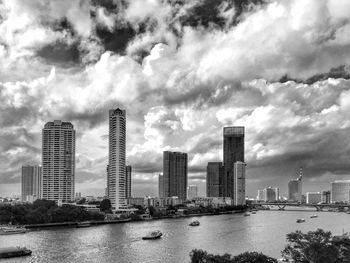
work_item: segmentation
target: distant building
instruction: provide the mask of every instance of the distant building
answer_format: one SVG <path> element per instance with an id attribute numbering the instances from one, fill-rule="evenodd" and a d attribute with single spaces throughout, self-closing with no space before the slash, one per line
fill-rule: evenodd
<path id="1" fill-rule="evenodd" d="M 221 197 L 223 196 L 222 181 L 223 181 L 224 169 L 222 162 L 208 162 L 207 168 L 206 185 L 207 197 Z"/>
<path id="2" fill-rule="evenodd" d="M 81 198 L 81 192 L 77 192 L 75 197 L 78 199 Z"/>
<path id="3" fill-rule="evenodd" d="M 338 202 L 342 202 L 349 203 L 350 191 L 350 180 L 337 180 L 339 181 L 332 182 L 331 185 L 331 202 L 333 203 Z"/>
<path id="4" fill-rule="evenodd" d="M 197 185 L 189 185 L 187 191 L 188 191 L 187 196 L 187 198 L 191 200 L 193 198 L 198 197 L 198 189 Z"/>
<path id="5" fill-rule="evenodd" d="M 246 177 L 245 175 L 246 163 L 242 162 L 235 162 L 234 165 L 234 187 L 235 187 L 234 191 L 234 195 L 233 202 L 234 200 L 234 205 L 244 205 L 246 204 L 245 193 L 245 185 Z"/>
<path id="6" fill-rule="evenodd" d="M 164 192 L 164 183 L 163 178 L 164 178 L 162 174 L 159 174 L 158 179 L 158 196 L 161 198 L 165 197 Z"/>
<path id="7" fill-rule="evenodd" d="M 307 192 L 306 195 L 306 203 L 309 204 L 316 204 L 321 202 L 322 200 L 322 194 L 319 192 Z"/>
<path id="8" fill-rule="evenodd" d="M 234 185 L 234 164 L 237 162 L 244 162 L 244 139 L 245 131 L 244 127 L 237 126 L 239 127 L 224 127 L 223 132 L 223 159 L 224 165 L 223 188 L 223 197 L 230 197 L 234 199 L 235 195 L 235 191 L 236 187 Z"/>
<path id="9" fill-rule="evenodd" d="M 331 201 L 331 191 L 322 191 L 322 203 L 329 204 Z"/>
<path id="10" fill-rule="evenodd" d="M 279 188 L 275 188 L 270 187 L 263 189 L 263 200 L 266 202 L 274 202 L 279 200 Z"/>
<path id="11" fill-rule="evenodd" d="M 22 176 L 21 181 L 22 195 L 21 197 L 22 201 L 26 202 L 32 202 L 36 200 L 37 199 L 41 198 L 41 194 L 42 174 L 42 167 L 37 165 L 25 165 L 27 166 L 22 166 Z"/>
<path id="12" fill-rule="evenodd" d="M 300 170 L 300 174 L 298 178 L 296 179 L 292 179 L 289 181 L 288 188 L 288 200 L 291 201 L 302 202 L 302 173 Z"/>
<path id="13" fill-rule="evenodd" d="M 131 196 L 131 182 L 132 172 L 132 168 L 130 165 L 125 167 L 126 175 L 126 198 L 130 198 Z"/>
<path id="14" fill-rule="evenodd" d="M 42 176 L 43 174 L 42 183 L 42 199 L 66 202 L 74 200 L 75 196 L 75 131 L 73 125 L 69 122 L 63 122 L 59 120 L 54 120 L 56 121 L 46 123 L 42 132 Z"/>
<path id="15" fill-rule="evenodd" d="M 187 200 L 187 181 L 188 167 L 187 163 L 188 161 L 187 157 L 187 153 L 176 152 L 164 151 L 163 154 L 163 181 L 164 197 L 171 197 L 176 196 L 183 200 Z"/>
<path id="16" fill-rule="evenodd" d="M 265 201 L 264 196 L 264 190 L 262 189 L 260 190 L 258 190 L 257 200 L 260 201 Z"/>
<path id="17" fill-rule="evenodd" d="M 126 185 L 127 187 L 125 167 L 126 161 L 126 111 L 118 108 L 109 110 L 109 150 L 108 173 L 107 178 L 108 198 L 111 202 L 112 209 L 117 210 L 127 209 L 127 203 L 126 196 L 127 192 Z"/>

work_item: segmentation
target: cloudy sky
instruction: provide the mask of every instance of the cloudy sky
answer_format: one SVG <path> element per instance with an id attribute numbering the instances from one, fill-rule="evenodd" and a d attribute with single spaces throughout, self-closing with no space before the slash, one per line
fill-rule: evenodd
<path id="1" fill-rule="evenodd" d="M 41 130 L 46 122 L 58 119 L 72 122 L 77 132 L 76 173 L 76 191 L 86 194 L 103 195 L 106 182 L 105 168 L 107 163 L 108 141 L 108 109 L 119 107 L 127 110 L 127 161 L 133 168 L 133 195 L 157 195 L 157 174 L 162 171 L 162 151 L 168 150 L 189 152 L 189 184 L 198 184 L 201 195 L 205 195 L 206 162 L 222 160 L 222 127 L 243 124 L 246 128 L 247 192 L 254 197 L 257 189 L 276 185 L 285 194 L 288 180 L 298 172 L 300 165 L 304 168 L 304 191 L 328 189 L 330 180 L 350 178 L 350 1 L 344 0 L 93 0 L 1 0 L 0 8 L 0 197 L 20 193 L 21 165 L 41 163 Z"/>

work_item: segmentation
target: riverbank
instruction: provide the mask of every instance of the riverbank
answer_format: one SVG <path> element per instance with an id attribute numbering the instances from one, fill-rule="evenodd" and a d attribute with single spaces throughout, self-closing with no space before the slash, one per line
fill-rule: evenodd
<path id="1" fill-rule="evenodd" d="M 132 222 L 149 221 L 167 219 L 189 218 L 191 217 L 212 216 L 226 214 L 230 214 L 243 213 L 246 211 L 244 210 L 237 210 L 233 211 L 222 211 L 218 213 L 208 213 L 192 214 L 184 215 L 166 216 L 148 219 L 146 220 L 132 220 L 131 218 L 112 220 L 93 220 L 87 222 L 91 225 L 95 225 L 114 224 Z M 51 223 L 33 224 L 29 224 L 22 226 L 28 229 L 44 228 L 59 227 L 77 227 L 81 222 L 60 222 L 58 223 Z"/>

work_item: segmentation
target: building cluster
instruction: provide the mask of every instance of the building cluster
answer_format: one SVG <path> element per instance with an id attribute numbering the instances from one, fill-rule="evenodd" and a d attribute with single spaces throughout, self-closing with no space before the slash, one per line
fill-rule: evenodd
<path id="1" fill-rule="evenodd" d="M 224 127 L 224 147 L 223 156 L 224 162 L 208 163 L 207 172 L 207 196 L 212 199 L 198 200 L 198 189 L 196 185 L 188 185 L 188 153 L 163 151 L 163 173 L 159 175 L 158 185 L 159 193 L 159 198 L 143 198 L 131 197 L 131 179 L 132 167 L 126 164 L 126 111 L 118 108 L 109 110 L 108 163 L 106 170 L 107 178 L 106 197 L 110 200 L 113 211 L 125 211 L 133 205 L 148 203 L 158 206 L 163 206 L 181 204 L 189 199 L 204 203 L 221 202 L 237 205 L 245 204 L 245 175 L 244 150 L 244 127 Z M 61 203 L 68 203 L 82 197 L 80 193 L 75 193 L 75 140 L 76 132 L 72 123 L 57 120 L 46 123 L 42 131 L 42 165 L 26 165 L 22 167 L 22 202 L 32 202 L 38 199 L 52 200 Z"/>
<path id="2" fill-rule="evenodd" d="M 246 198 L 245 190 L 246 178 L 246 165 L 244 155 L 244 142 L 245 132 L 244 127 L 224 127 L 223 132 L 223 162 L 209 162 L 207 166 L 206 188 L 207 192 L 207 197 L 227 197 L 232 199 L 234 205 L 244 205 Z"/>
<path id="3" fill-rule="evenodd" d="M 287 198 L 283 199 L 279 194 L 279 188 L 275 187 L 276 188 L 269 187 L 262 190 L 258 190 L 257 201 L 267 202 L 271 202 L 286 201 L 303 203 L 310 204 L 315 204 L 346 203 L 350 203 L 350 180 L 340 180 L 331 182 L 330 186 L 330 190 L 326 190 L 318 192 L 307 192 L 303 195 L 302 188 L 303 182 L 302 171 L 301 167 L 298 178 L 290 180 L 288 184 L 288 194 Z"/>

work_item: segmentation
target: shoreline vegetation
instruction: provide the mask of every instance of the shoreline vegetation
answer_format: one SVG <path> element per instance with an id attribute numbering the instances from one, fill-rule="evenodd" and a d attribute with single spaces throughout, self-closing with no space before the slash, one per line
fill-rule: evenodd
<path id="1" fill-rule="evenodd" d="M 101 206 L 101 212 L 96 212 L 88 211 L 84 208 L 79 206 L 69 205 L 57 206 L 54 201 L 42 200 L 38 199 L 32 204 L 4 205 L 0 206 L 0 224 L 20 225 L 29 228 L 61 227 L 66 226 L 76 226 L 82 222 L 87 222 L 92 225 L 110 224 L 140 221 L 144 221 L 143 216 L 148 212 L 149 217 L 146 220 L 174 219 L 188 217 L 208 216 L 224 214 L 239 213 L 244 213 L 248 207 L 238 206 L 231 206 L 223 207 L 219 209 L 215 209 L 211 207 L 197 207 L 184 210 L 182 206 L 170 206 L 165 210 L 161 210 L 155 207 L 150 207 L 146 208 L 139 206 L 134 206 L 137 210 L 129 216 L 122 214 L 118 217 L 113 217 L 110 213 L 110 206 L 104 202 Z M 181 214 L 177 213 L 182 210 Z"/>
<path id="2" fill-rule="evenodd" d="M 282 258 L 278 260 L 274 258 L 265 255 L 259 252 L 245 252 L 235 256 L 229 255 L 231 254 L 218 255 L 211 254 L 206 251 L 199 249 L 192 250 L 190 254 L 191 263 L 272 263 L 283 262 L 306 263 L 350 263 L 350 234 L 344 234 L 341 236 L 332 236 L 331 232 L 327 232 L 321 229 L 317 229 L 316 231 L 311 231 L 304 233 L 297 231 L 287 234 L 286 238 L 287 244 L 281 252 Z"/>

